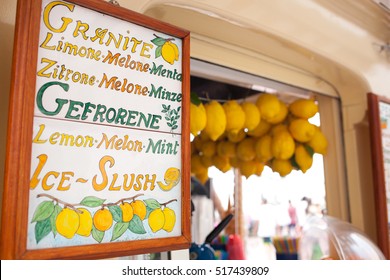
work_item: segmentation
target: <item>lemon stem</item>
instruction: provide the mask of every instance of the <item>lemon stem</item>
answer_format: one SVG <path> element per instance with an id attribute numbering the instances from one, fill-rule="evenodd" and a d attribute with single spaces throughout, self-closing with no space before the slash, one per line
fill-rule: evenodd
<path id="1" fill-rule="evenodd" d="M 117 205 L 121 203 L 123 204 L 124 201 L 129 200 L 133 200 L 133 201 L 138 197 L 143 195 L 145 194 L 138 194 L 132 197 L 126 198 L 121 199 L 114 203 L 110 203 L 104 204 L 102 205 L 103 209 L 105 206 L 110 206 Z"/>
<path id="2" fill-rule="evenodd" d="M 75 209 L 75 205 L 77 205 L 78 204 L 73 205 L 71 204 L 54 197 L 55 196 L 53 196 L 46 194 L 38 194 L 37 197 L 38 198 L 42 197 L 46 197 L 52 199 L 54 201 L 58 204 L 58 203 L 62 203 L 64 206 L 64 208 L 68 208 L 67 207 L 71 208 L 75 211 L 79 213 L 82 213 L 82 211 L 81 211 L 76 208 Z"/>
<path id="3" fill-rule="evenodd" d="M 176 201 L 177 201 L 177 199 L 173 199 L 171 200 L 170 200 L 164 203 L 161 203 L 159 204 L 165 207 L 170 203 Z"/>

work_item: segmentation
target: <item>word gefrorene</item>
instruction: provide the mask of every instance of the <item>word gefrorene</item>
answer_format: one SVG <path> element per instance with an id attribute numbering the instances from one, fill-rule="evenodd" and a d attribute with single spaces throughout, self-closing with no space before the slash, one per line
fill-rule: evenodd
<path id="1" fill-rule="evenodd" d="M 172 43 L 173 38 L 165 39 L 152 34 L 157 37 L 148 41 L 137 38 L 133 36 L 125 36 L 121 33 L 116 34 L 112 32 L 107 28 L 97 28 L 93 29 L 89 23 L 78 19 L 80 15 L 74 15 L 75 19 L 64 16 L 58 21 L 58 15 L 55 15 L 57 11 L 74 13 L 77 9 L 74 4 L 58 1 L 53 1 L 46 5 L 43 11 L 43 24 L 48 29 L 39 47 L 43 49 L 94 61 L 98 61 L 102 63 L 153 75 L 178 81 L 182 81 L 182 74 L 175 69 L 172 70 L 166 69 L 161 65 L 157 65 L 153 62 L 152 66 L 144 60 L 149 59 L 155 59 L 161 56 L 170 64 L 177 60 L 179 53 L 177 46 Z M 57 61 L 46 58 L 42 58 L 40 62 L 43 66 L 38 72 L 39 77 L 40 76 L 62 80 L 74 79 L 83 75 L 84 79 L 79 78 L 78 82 L 83 81 L 84 84 L 94 85 L 96 81 L 96 76 L 91 76 L 85 77 L 86 73 L 80 73 L 63 65 L 57 65 Z M 85 45 L 69 41 L 64 38 L 65 34 L 69 34 L 70 37 L 84 40 Z M 101 46 L 115 49 L 115 51 L 107 50 L 100 50 Z M 142 62 L 133 59 L 133 55 L 142 58 Z M 63 35 L 59 41 L 53 34 L 59 34 Z M 152 56 L 153 50 L 156 46 L 155 57 Z M 92 48 L 95 44 L 100 48 Z M 54 65 L 58 68 L 51 70 Z M 126 30 L 127 34 L 131 34 L 129 30 Z M 104 77 L 109 80 L 112 77 Z"/>

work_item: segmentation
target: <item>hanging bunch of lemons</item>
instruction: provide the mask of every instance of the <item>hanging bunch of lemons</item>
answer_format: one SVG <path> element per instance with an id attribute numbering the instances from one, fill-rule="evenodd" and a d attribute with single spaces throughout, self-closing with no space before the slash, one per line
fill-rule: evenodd
<path id="1" fill-rule="evenodd" d="M 290 174 L 292 170 L 300 170 L 304 173 L 311 168 L 314 153 L 325 155 L 328 147 L 328 141 L 319 127 L 309 122 L 309 119 L 318 113 L 318 106 L 314 99 L 298 99 L 289 104 L 285 104 L 275 94 L 261 93 L 254 103 L 246 101 L 240 103 L 235 100 L 230 100 L 222 104 L 214 100 L 204 104 L 198 100 L 192 103 L 190 109 L 190 130 L 194 137 L 191 143 L 191 173 L 202 182 L 206 182 L 208 178 L 208 168 L 214 166 L 225 173 L 232 168 L 238 168 L 243 176 L 247 178 L 252 175 L 260 176 L 265 166 L 269 166 L 274 171 L 283 176 Z"/>

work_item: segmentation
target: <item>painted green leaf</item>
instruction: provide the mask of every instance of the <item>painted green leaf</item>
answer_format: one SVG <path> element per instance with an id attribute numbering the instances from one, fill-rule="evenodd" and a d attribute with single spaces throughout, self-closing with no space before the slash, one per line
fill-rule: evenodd
<path id="1" fill-rule="evenodd" d="M 127 222 L 117 222 L 114 227 L 112 236 L 111 241 L 113 241 L 117 239 L 122 236 L 129 226 L 129 223 Z"/>
<path id="2" fill-rule="evenodd" d="M 145 234 L 146 232 L 146 231 L 143 224 L 141 219 L 140 219 L 138 215 L 135 214 L 131 221 L 129 223 L 128 227 L 131 232 L 138 234 Z"/>
<path id="3" fill-rule="evenodd" d="M 152 209 L 153 210 L 159 208 L 161 208 L 161 206 L 159 202 L 155 199 L 148 199 L 144 200 L 144 201 L 147 206 L 148 207 Z"/>
<path id="4" fill-rule="evenodd" d="M 154 209 L 153 209 L 148 206 L 146 208 L 146 216 L 145 216 L 147 220 L 150 214 Z"/>
<path id="5" fill-rule="evenodd" d="M 45 202 L 41 202 L 37 207 L 33 215 L 33 216 L 31 223 L 45 220 L 50 217 L 54 210 L 54 205 L 53 201 L 43 201 Z"/>
<path id="6" fill-rule="evenodd" d="M 151 41 L 152 43 L 158 46 L 163 46 L 165 44 L 166 40 L 166 39 L 159 37 L 157 37 L 152 40 Z"/>
<path id="7" fill-rule="evenodd" d="M 174 130 L 178 128 L 177 124 L 176 126 L 175 124 L 172 128 L 172 130 Z"/>
<path id="8" fill-rule="evenodd" d="M 158 46 L 155 51 L 155 58 L 157 58 L 161 56 L 162 54 L 162 46 Z"/>
<path id="9" fill-rule="evenodd" d="M 110 211 L 113 216 L 114 221 L 118 222 L 122 222 L 123 220 L 122 216 L 123 217 L 121 208 L 117 205 L 112 205 L 108 206 L 108 207 Z"/>
<path id="10" fill-rule="evenodd" d="M 51 232 L 51 223 L 49 218 L 46 219 L 41 221 L 38 221 L 35 226 L 35 237 L 37 244 L 45 237 Z"/>
<path id="11" fill-rule="evenodd" d="M 93 226 L 92 229 L 92 237 L 99 243 L 101 243 L 104 237 L 105 232 L 104 231 L 100 231 L 95 228 L 95 226 Z"/>
<path id="12" fill-rule="evenodd" d="M 51 216 L 50 217 L 51 230 L 53 233 L 54 237 L 55 237 L 57 233 L 56 224 L 56 219 L 59 213 L 62 211 L 62 207 L 58 206 L 60 205 L 55 205 L 54 208 L 54 210 Z"/>
<path id="13" fill-rule="evenodd" d="M 98 207 L 102 205 L 105 201 L 105 199 L 101 199 L 93 196 L 87 196 L 89 197 L 85 197 L 80 203 L 81 205 L 89 207 Z"/>

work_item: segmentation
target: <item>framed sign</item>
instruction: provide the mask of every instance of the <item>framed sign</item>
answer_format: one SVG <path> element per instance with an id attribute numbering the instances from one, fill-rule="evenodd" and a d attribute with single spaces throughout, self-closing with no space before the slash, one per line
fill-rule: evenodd
<path id="1" fill-rule="evenodd" d="M 375 191 L 375 201 L 378 243 L 378 245 L 388 260 L 390 257 L 390 225 L 389 221 L 390 213 L 390 100 L 372 93 L 368 93 L 368 102 L 370 130 L 373 170 L 373 175 Z"/>
<path id="2" fill-rule="evenodd" d="M 189 32 L 99 0 L 40 1 L 21 0 L 18 6 L 8 137 L 1 242 L 1 259 L 96 259 L 186 248 L 190 245 L 190 216 L 189 67 Z"/>

